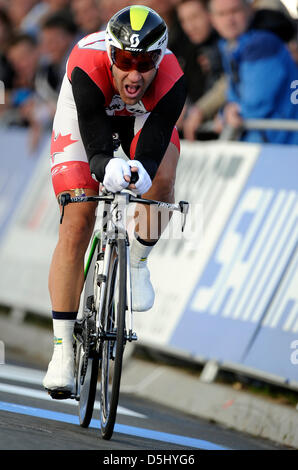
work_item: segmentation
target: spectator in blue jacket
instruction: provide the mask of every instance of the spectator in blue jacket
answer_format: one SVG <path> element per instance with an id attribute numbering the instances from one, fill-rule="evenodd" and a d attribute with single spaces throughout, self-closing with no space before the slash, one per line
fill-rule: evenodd
<path id="1" fill-rule="evenodd" d="M 298 68 L 283 41 L 271 32 L 263 30 L 257 30 L 250 28 L 252 13 L 249 0 L 209 0 L 209 6 L 213 25 L 223 39 L 220 42 L 224 65 L 229 80 L 227 96 L 227 104 L 224 109 L 224 123 L 236 128 L 241 127 L 244 119 L 298 119 L 298 105 L 290 99 L 294 89 L 290 87 L 298 78 Z M 243 136 L 243 140 L 254 142 L 266 142 L 286 144 L 298 144 L 298 132 L 267 130 L 269 131 L 247 131 Z"/>

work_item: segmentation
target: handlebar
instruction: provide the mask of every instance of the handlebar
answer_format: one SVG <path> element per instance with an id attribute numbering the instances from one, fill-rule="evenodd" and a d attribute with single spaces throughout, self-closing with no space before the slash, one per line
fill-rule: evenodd
<path id="1" fill-rule="evenodd" d="M 186 219 L 189 209 L 189 203 L 185 201 L 179 201 L 179 203 L 171 203 L 159 201 L 154 200 L 144 199 L 139 196 L 135 196 L 129 193 L 126 193 L 128 203 L 139 203 L 147 205 L 155 205 L 162 209 L 170 211 L 178 211 L 184 216 L 183 221 L 182 227 L 182 231 L 184 230 Z M 58 201 L 62 208 L 62 212 L 60 220 L 60 224 L 62 223 L 64 215 L 64 210 L 65 206 L 71 203 L 94 202 L 102 202 L 112 203 L 118 193 L 109 193 L 104 190 L 101 194 L 94 196 L 84 196 L 84 195 L 72 197 L 69 193 L 64 193 L 59 196 Z"/>

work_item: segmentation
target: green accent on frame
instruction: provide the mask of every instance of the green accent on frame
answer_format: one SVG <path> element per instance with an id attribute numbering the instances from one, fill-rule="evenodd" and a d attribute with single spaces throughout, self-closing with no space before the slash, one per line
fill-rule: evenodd
<path id="1" fill-rule="evenodd" d="M 95 250 L 100 239 L 100 232 L 96 232 L 94 235 L 91 246 L 89 254 L 86 265 L 84 271 L 84 275 L 85 281 L 92 261 Z"/>

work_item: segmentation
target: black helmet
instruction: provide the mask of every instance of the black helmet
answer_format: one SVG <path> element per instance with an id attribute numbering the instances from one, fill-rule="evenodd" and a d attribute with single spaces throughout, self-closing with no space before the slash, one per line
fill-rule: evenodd
<path id="1" fill-rule="evenodd" d="M 168 33 L 166 24 L 162 18 L 153 10 L 145 6 L 139 5 L 133 5 L 125 8 L 116 13 L 110 20 L 107 25 L 106 32 L 106 47 L 111 63 L 114 63 L 114 56 L 115 48 L 123 51 L 127 51 L 134 55 L 149 53 L 154 61 L 154 67 L 158 67 L 165 53 L 168 39 Z"/>

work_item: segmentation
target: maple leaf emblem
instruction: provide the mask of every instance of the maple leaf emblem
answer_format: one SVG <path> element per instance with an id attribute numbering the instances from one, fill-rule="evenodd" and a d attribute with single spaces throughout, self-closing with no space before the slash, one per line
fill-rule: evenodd
<path id="1" fill-rule="evenodd" d="M 52 133 L 51 143 L 51 147 L 50 151 L 52 160 L 53 163 L 56 154 L 64 152 L 65 148 L 70 145 L 78 141 L 79 140 L 72 140 L 71 138 L 71 134 L 64 135 L 64 136 L 59 133 L 56 137 L 54 130 Z"/>

